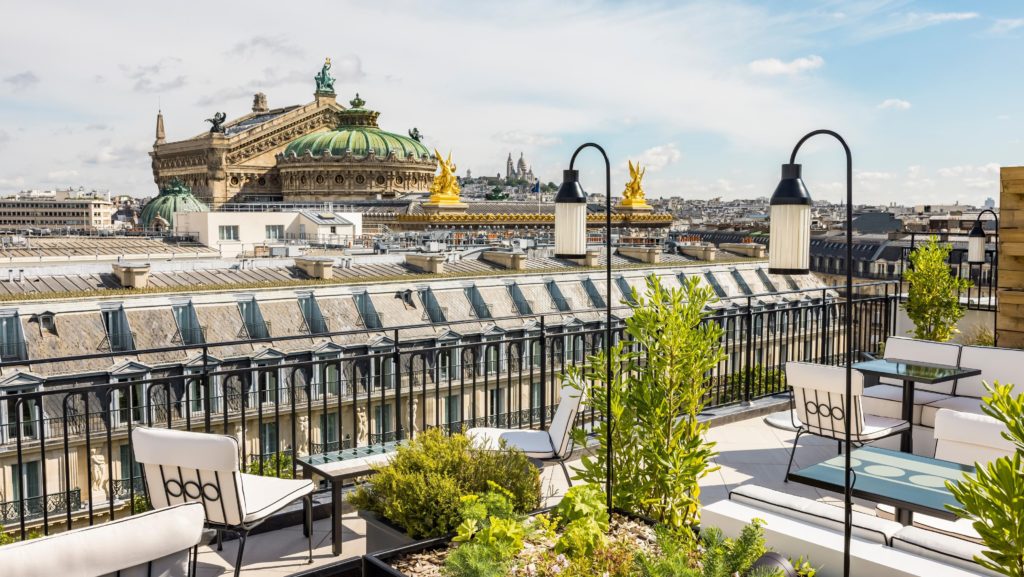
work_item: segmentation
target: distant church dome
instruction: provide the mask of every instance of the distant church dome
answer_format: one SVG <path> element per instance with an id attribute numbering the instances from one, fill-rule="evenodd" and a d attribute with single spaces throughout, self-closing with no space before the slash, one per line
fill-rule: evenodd
<path id="1" fill-rule="evenodd" d="M 209 208 L 192 194 L 191 189 L 178 178 L 172 178 L 161 190 L 157 197 L 145 205 L 140 216 L 142 226 L 147 229 L 161 227 L 173 228 L 174 222 L 174 213 L 179 212 L 208 212 Z"/>

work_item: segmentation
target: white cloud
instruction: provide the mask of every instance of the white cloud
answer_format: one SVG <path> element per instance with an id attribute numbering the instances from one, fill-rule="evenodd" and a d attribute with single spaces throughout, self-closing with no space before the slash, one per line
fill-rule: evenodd
<path id="1" fill-rule="evenodd" d="M 271 53 L 297 57 L 303 55 L 303 51 L 291 42 L 283 35 L 256 35 L 248 39 L 236 43 L 231 49 L 226 52 L 229 56 L 250 57 L 258 53 Z"/>
<path id="2" fill-rule="evenodd" d="M 3 83 L 11 86 L 13 90 L 18 91 L 24 90 L 38 84 L 40 80 L 34 72 L 30 71 L 24 71 L 3 78 Z"/>
<path id="3" fill-rule="evenodd" d="M 989 33 L 996 35 L 1004 35 L 1024 26 L 1024 18 L 1018 18 L 1014 19 L 997 19 L 989 29 Z"/>
<path id="4" fill-rule="evenodd" d="M 934 13 L 918 14 L 912 13 L 908 15 L 913 19 L 919 19 L 930 24 L 937 24 L 939 23 L 971 20 L 979 17 L 979 14 L 975 12 L 948 12 L 944 13 Z"/>
<path id="5" fill-rule="evenodd" d="M 652 147 L 644 151 L 631 160 L 638 162 L 650 172 L 657 172 L 665 168 L 678 162 L 682 156 L 681 152 L 673 142 L 668 144 Z"/>
<path id="6" fill-rule="evenodd" d="M 495 139 L 502 143 L 517 146 L 526 146 L 530 147 L 539 146 L 541 147 L 554 145 L 562 142 L 561 138 L 547 134 L 534 133 L 522 131 L 508 131 L 495 134 Z"/>
<path id="7" fill-rule="evenodd" d="M 979 18 L 979 14 L 975 12 L 928 12 L 924 13 L 912 12 L 890 12 L 888 13 L 880 14 L 875 18 L 867 18 L 855 32 L 855 36 L 864 41 L 900 34 L 904 34 L 939 25 L 972 20 Z"/>
<path id="8" fill-rule="evenodd" d="M 883 100 L 880 104 L 876 105 L 878 109 L 884 110 L 888 109 L 897 110 L 906 110 L 911 108 L 911 103 L 907 100 L 892 98 Z"/>
<path id="9" fill-rule="evenodd" d="M 46 176 L 47 180 L 54 181 L 66 181 L 74 179 L 79 176 L 79 171 L 72 169 L 65 169 L 63 170 L 57 170 L 48 172 Z"/>
<path id="10" fill-rule="evenodd" d="M 149 145 L 145 143 L 114 145 L 108 142 L 104 142 L 89 152 L 84 153 L 80 156 L 80 160 L 89 165 L 120 165 L 129 164 L 137 162 L 140 157 L 144 157 L 150 149 Z"/>
<path id="11" fill-rule="evenodd" d="M 937 170 L 937 174 L 942 177 L 947 178 L 965 177 L 975 175 L 993 175 L 999 173 L 1000 165 L 997 163 L 987 163 L 982 165 L 961 165 L 941 168 Z"/>
<path id="12" fill-rule="evenodd" d="M 800 74 L 807 71 L 821 68 L 825 62 L 822 57 L 815 55 L 811 55 L 798 58 L 785 62 L 777 58 L 770 58 L 751 61 L 748 65 L 749 70 L 754 74 L 771 76 L 780 75 L 787 75 L 791 76 Z"/>
<path id="13" fill-rule="evenodd" d="M 854 175 L 860 180 L 868 181 L 889 180 L 894 178 L 893 173 L 878 171 L 859 171 Z"/>

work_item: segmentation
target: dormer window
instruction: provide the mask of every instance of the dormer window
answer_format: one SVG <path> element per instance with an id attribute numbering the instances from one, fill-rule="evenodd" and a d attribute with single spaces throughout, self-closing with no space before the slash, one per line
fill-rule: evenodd
<path id="1" fill-rule="evenodd" d="M 239 296 L 237 302 L 243 325 L 239 335 L 241 338 L 260 339 L 269 338 L 269 327 L 265 322 L 260 311 L 258 304 L 254 297 L 250 295 Z"/>
<path id="2" fill-rule="evenodd" d="M 26 348 L 19 315 L 17 309 L 4 309 L 0 311 L 0 361 L 26 360 Z"/>
<path id="3" fill-rule="evenodd" d="M 34 320 L 39 323 L 41 331 L 45 331 L 56 336 L 57 330 L 55 320 L 55 314 L 51 312 L 47 311 L 45 312 L 39 313 L 30 318 L 30 321 Z"/>
<path id="4" fill-rule="evenodd" d="M 179 339 L 182 344 L 189 345 L 203 344 L 205 341 L 205 332 L 200 325 L 193 305 L 191 299 L 184 301 L 172 302 L 172 311 L 176 324 Z"/>
<path id="5" fill-rule="evenodd" d="M 134 341 L 122 303 L 102 303 L 101 308 L 101 316 L 110 352 L 122 352 L 134 350 Z"/>
<path id="6" fill-rule="evenodd" d="M 382 325 L 378 314 L 375 308 L 368 292 L 364 291 L 359 293 L 355 293 L 353 296 L 358 313 L 363 326 L 368 329 L 381 329 Z"/>
<path id="7" fill-rule="evenodd" d="M 428 287 L 419 289 L 419 296 L 424 308 L 424 320 L 428 320 L 433 323 L 446 323 L 447 310 L 441 306 L 432 290 Z"/>
<path id="8" fill-rule="evenodd" d="M 517 310 L 520 315 L 533 315 L 532 303 L 526 298 L 518 284 L 513 282 L 508 285 L 509 293 Z"/>
<path id="9" fill-rule="evenodd" d="M 298 294 L 298 303 L 307 330 L 309 334 L 323 334 L 329 332 L 329 327 L 327 321 L 323 316 L 317 301 L 312 292 Z"/>
<path id="10" fill-rule="evenodd" d="M 475 317 L 482 319 L 490 319 L 492 316 L 489 307 L 483 298 L 476 284 L 465 287 L 465 293 L 471 305 Z"/>
<path id="11" fill-rule="evenodd" d="M 563 312 L 572 312 L 573 304 L 570 299 L 566 298 L 561 291 L 555 280 L 548 280 L 545 284 L 556 310 Z"/>
<path id="12" fill-rule="evenodd" d="M 585 290 L 591 303 L 591 306 L 595 308 L 605 308 L 605 301 L 598 288 L 592 279 L 590 277 L 583 279 L 582 283 Z"/>

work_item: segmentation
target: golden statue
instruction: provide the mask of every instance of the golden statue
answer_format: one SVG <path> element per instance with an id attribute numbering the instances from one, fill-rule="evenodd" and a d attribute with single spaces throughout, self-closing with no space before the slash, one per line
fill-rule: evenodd
<path id="1" fill-rule="evenodd" d="M 639 162 L 635 165 L 630 161 L 628 162 L 631 180 L 626 184 L 622 195 L 623 199 L 618 206 L 621 208 L 639 210 L 652 210 L 652 207 L 645 201 L 645 194 L 641 184 L 647 168 L 641 169 Z"/>
<path id="2" fill-rule="evenodd" d="M 446 160 L 435 148 L 435 155 L 440 171 L 435 177 L 429 189 L 430 199 L 424 206 L 439 208 L 449 207 L 456 208 L 466 207 L 460 200 L 460 189 L 456 175 L 456 166 L 451 157 L 450 152 Z"/>

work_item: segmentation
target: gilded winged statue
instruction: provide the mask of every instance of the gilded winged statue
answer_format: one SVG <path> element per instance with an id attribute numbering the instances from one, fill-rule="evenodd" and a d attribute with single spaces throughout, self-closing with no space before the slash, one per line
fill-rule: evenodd
<path id="1" fill-rule="evenodd" d="M 646 168 L 641 170 L 639 162 L 635 165 L 630 161 L 628 161 L 631 180 L 626 185 L 623 195 L 624 200 L 642 201 L 646 197 L 642 187 L 642 180 L 646 172 Z"/>
<path id="2" fill-rule="evenodd" d="M 442 200 L 459 200 L 460 190 L 456 175 L 456 166 L 452 160 L 450 152 L 446 160 L 435 148 L 435 156 L 438 162 L 440 172 L 434 179 L 429 190 L 431 197 L 431 201 Z"/>

